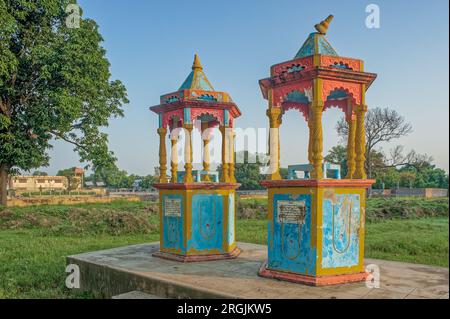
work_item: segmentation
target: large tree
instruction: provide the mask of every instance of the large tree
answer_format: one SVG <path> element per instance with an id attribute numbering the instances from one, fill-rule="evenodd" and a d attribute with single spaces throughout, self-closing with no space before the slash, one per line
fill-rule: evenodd
<path id="1" fill-rule="evenodd" d="M 109 118 L 123 116 L 122 104 L 128 103 L 125 86 L 119 81 L 112 81 L 105 50 L 101 45 L 103 40 L 98 30 L 98 26 L 92 19 L 81 19 L 79 26 L 66 23 L 68 5 L 75 0 L 0 0 L 0 204 L 6 204 L 6 187 L 8 176 L 15 169 L 28 170 L 48 164 L 49 157 L 48 153 L 52 140 L 59 139 L 74 145 L 74 149 L 79 155 L 81 160 L 94 168 L 109 165 L 114 161 L 113 155 L 108 149 L 108 139 L 106 134 L 101 131 L 101 127 L 107 126 Z"/>
<path id="2" fill-rule="evenodd" d="M 369 178 L 372 178 L 373 172 L 372 157 L 373 151 L 378 144 L 385 142 L 390 142 L 395 139 L 405 136 L 412 132 L 412 128 L 411 124 L 405 121 L 404 117 L 399 114 L 394 110 L 387 108 L 374 108 L 368 110 L 365 120 L 366 134 L 366 162 L 365 164 L 367 172 Z M 336 127 L 338 135 L 345 141 L 347 141 L 348 135 L 348 125 L 345 119 L 341 118 Z"/>

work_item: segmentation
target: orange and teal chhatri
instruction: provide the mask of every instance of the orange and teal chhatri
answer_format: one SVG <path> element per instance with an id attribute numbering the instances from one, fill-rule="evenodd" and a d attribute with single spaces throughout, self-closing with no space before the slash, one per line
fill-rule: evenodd
<path id="1" fill-rule="evenodd" d="M 259 81 L 264 99 L 268 100 L 267 114 L 269 118 L 271 130 L 270 143 L 270 161 L 272 174 L 261 184 L 268 189 L 268 261 L 263 264 L 259 272 L 260 276 L 312 285 L 329 285 L 364 280 L 366 276 L 364 269 L 364 241 L 365 205 L 366 189 L 375 182 L 367 179 L 364 168 L 365 156 L 365 135 L 364 118 L 367 107 L 365 103 L 365 92 L 375 79 L 377 74 L 364 72 L 362 60 L 339 56 L 325 37 L 326 32 L 333 16 L 329 17 L 315 26 L 317 32 L 311 33 L 293 59 L 270 67 L 270 77 Z M 301 112 L 308 123 L 309 132 L 308 151 L 309 167 L 312 167 L 311 178 L 292 180 L 283 180 L 279 172 L 280 154 L 279 131 L 285 111 L 295 109 Z M 327 179 L 324 173 L 323 150 L 322 113 L 331 107 L 338 107 L 343 111 L 349 126 L 349 135 L 347 151 L 348 174 L 345 179 Z"/>
<path id="2" fill-rule="evenodd" d="M 162 95 L 160 99 L 160 104 L 149 108 L 159 115 L 159 128 L 166 128 L 181 127 L 185 124 L 191 124 L 203 115 L 212 117 L 216 125 L 232 127 L 234 119 L 240 116 L 241 112 L 228 93 L 224 92 L 216 91 L 205 74 L 199 58 L 197 54 L 195 54 L 192 70 L 179 89 L 175 92 Z"/>
<path id="3" fill-rule="evenodd" d="M 228 93 L 216 91 L 204 73 L 199 57 L 195 55 L 192 70 L 178 91 L 161 96 L 160 104 L 149 108 L 159 115 L 160 152 L 159 183 L 153 185 L 159 190 L 160 230 L 160 250 L 152 255 L 162 258 L 183 262 L 191 262 L 235 258 L 241 251 L 237 246 L 235 238 L 235 190 L 239 187 L 234 176 L 234 161 L 230 159 L 229 153 L 234 153 L 234 135 L 232 130 L 234 119 L 240 116 L 241 112 Z M 207 130 L 218 125 L 222 136 L 222 174 L 220 182 L 210 180 L 213 173 L 210 169 L 210 161 L 209 146 L 211 135 Z M 201 170 L 201 180 L 193 179 L 192 131 L 195 127 L 201 130 L 203 143 L 203 170 Z M 185 129 L 184 171 L 178 173 L 178 164 L 177 145 L 180 129 Z M 170 182 L 167 174 L 166 133 L 170 131 L 171 149 Z"/>

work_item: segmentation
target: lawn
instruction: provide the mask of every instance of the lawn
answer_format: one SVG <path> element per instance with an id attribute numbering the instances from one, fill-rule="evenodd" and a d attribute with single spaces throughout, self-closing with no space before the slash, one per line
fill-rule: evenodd
<path id="1" fill-rule="evenodd" d="M 65 288 L 65 256 L 73 254 L 159 240 L 157 204 L 116 202 L 111 204 L 90 204 L 71 206 L 47 206 L 20 208 L 0 208 L 0 298 L 77 298 L 90 297 L 86 295 L 75 295 Z M 443 266 L 448 267 L 448 236 L 449 232 L 448 213 L 448 199 L 446 215 L 442 208 L 446 202 L 413 202 L 423 208 L 411 208 L 412 203 L 390 203 L 391 207 L 404 206 L 410 215 L 398 210 L 394 212 L 379 208 L 380 203 L 372 204 L 377 217 L 366 223 L 366 257 L 404 261 Z M 267 234 L 265 221 L 259 213 L 256 217 L 237 219 L 237 240 L 265 244 Z"/>

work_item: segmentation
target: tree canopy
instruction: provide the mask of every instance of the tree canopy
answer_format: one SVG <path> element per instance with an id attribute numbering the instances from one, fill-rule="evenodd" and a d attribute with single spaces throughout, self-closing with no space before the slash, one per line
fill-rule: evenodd
<path id="1" fill-rule="evenodd" d="M 73 145 L 81 160 L 94 168 L 109 165 L 115 161 L 114 156 L 108 149 L 108 136 L 100 130 L 107 125 L 110 118 L 123 116 L 122 106 L 128 103 L 125 86 L 119 81 L 112 81 L 105 49 L 102 46 L 103 39 L 99 32 L 97 23 L 90 19 L 81 19 L 79 27 L 71 28 L 66 23 L 66 7 L 76 1 L 62 0 L 0 0 L 0 180 L 1 184 L 0 203 L 6 203 L 6 177 L 14 169 L 28 170 L 47 165 L 49 160 L 48 150 L 52 147 L 51 143 L 53 139 L 60 139 Z"/>

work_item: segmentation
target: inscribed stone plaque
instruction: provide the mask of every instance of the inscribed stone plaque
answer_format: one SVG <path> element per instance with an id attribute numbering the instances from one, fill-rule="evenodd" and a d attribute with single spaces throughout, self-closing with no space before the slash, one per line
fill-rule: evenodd
<path id="1" fill-rule="evenodd" d="M 277 217 L 278 223 L 304 224 L 305 220 L 306 212 L 306 205 L 305 201 L 296 201 L 278 200 L 277 203 Z"/>
<path id="2" fill-rule="evenodd" d="M 165 216 L 176 217 L 180 217 L 181 215 L 181 199 L 179 198 L 170 198 L 166 197 L 165 200 L 165 205 L 164 210 Z"/>

